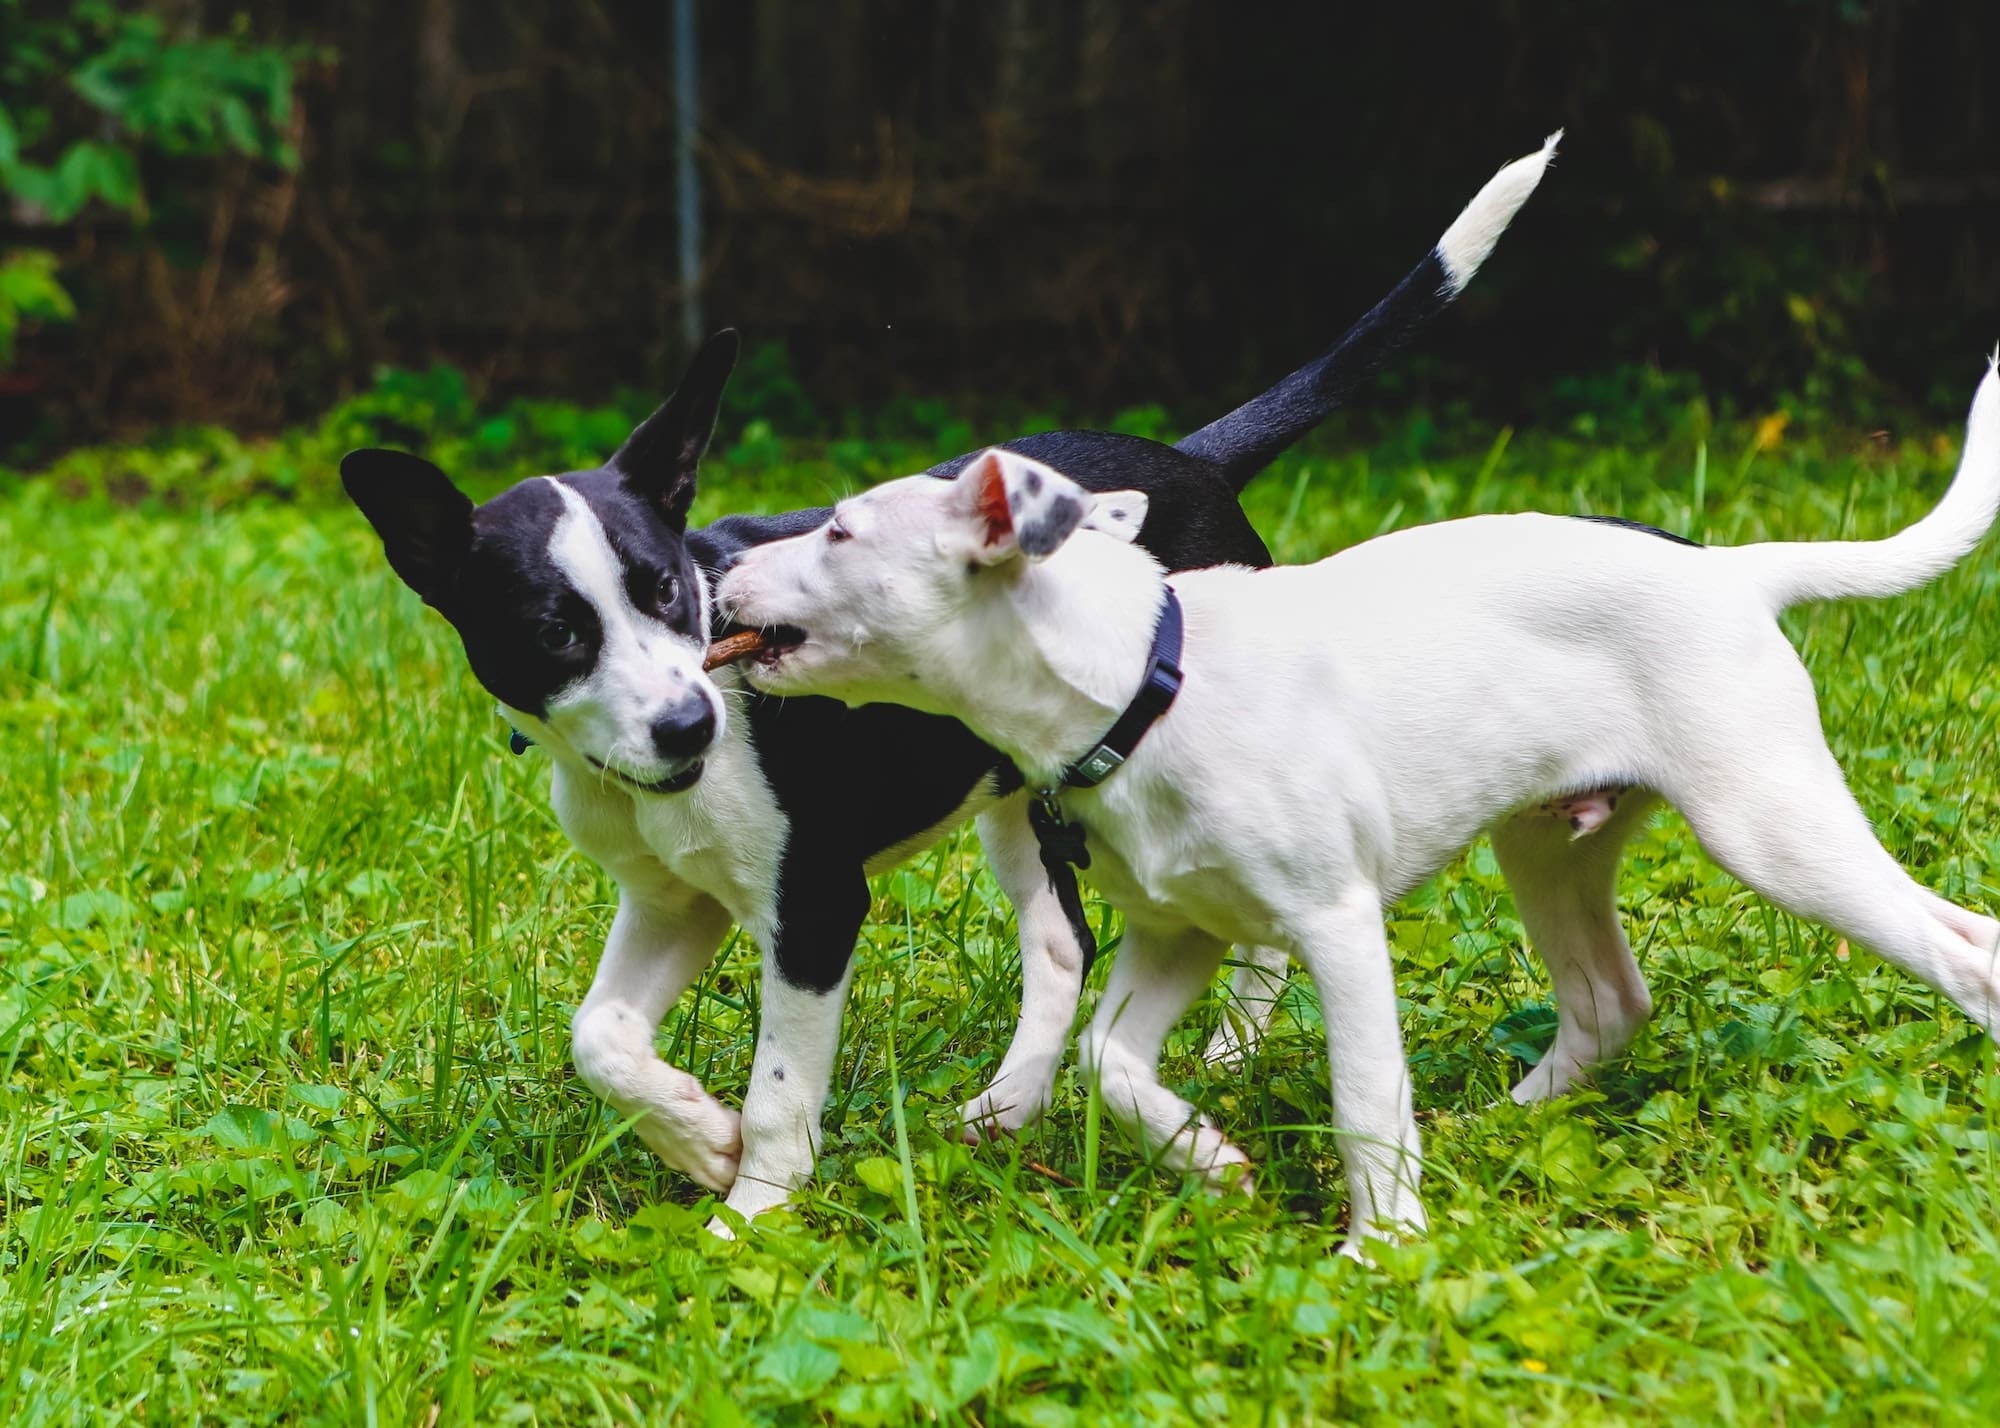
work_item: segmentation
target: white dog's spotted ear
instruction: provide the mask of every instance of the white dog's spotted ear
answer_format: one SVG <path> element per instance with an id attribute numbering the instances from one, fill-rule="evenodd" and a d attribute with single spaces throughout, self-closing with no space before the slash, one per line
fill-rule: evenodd
<path id="1" fill-rule="evenodd" d="M 1036 560 L 1054 553 L 1092 514 L 1094 497 L 1089 492 L 1051 468 L 1013 452 L 992 448 L 980 454 L 956 478 L 957 489 L 965 496 L 965 508 L 973 521 L 977 559 L 993 565 L 1021 555 Z"/>
<path id="2" fill-rule="evenodd" d="M 1149 498 L 1146 493 L 1136 490 L 1122 490 L 1095 494 L 1090 512 L 1082 523 L 1082 528 L 1106 534 L 1127 543 L 1136 541 L 1148 510 Z"/>

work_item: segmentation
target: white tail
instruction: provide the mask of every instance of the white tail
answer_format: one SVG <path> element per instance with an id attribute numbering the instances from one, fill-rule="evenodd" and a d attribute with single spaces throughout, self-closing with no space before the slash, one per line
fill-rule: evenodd
<path id="1" fill-rule="evenodd" d="M 1716 555 L 1747 568 L 1775 610 L 1808 601 L 1883 597 L 1913 589 L 1941 575 L 1976 547 L 2000 512 L 2000 352 L 1996 354 L 1974 397 L 1959 468 L 1947 492 L 1930 513 L 1900 532 L 1882 540 L 1760 544 L 1714 551 Z"/>
<path id="2" fill-rule="evenodd" d="M 1517 212 L 1535 191 L 1564 132 L 1560 129 L 1548 136 L 1540 150 L 1504 166 L 1486 183 L 1440 238 L 1435 250 L 1446 274 L 1446 293 L 1455 295 L 1464 288 L 1491 252 Z"/>

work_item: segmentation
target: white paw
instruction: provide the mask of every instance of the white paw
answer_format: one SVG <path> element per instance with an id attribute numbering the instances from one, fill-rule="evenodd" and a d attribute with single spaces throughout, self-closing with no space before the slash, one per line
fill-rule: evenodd
<path id="1" fill-rule="evenodd" d="M 1203 1176 L 1211 1190 L 1218 1193 L 1231 1192 L 1254 1195 L 1255 1185 L 1251 1162 L 1246 1154 L 1223 1136 L 1218 1130 L 1204 1122 L 1197 1128 L 1190 1164 Z"/>
<path id="2" fill-rule="evenodd" d="M 684 1173 L 709 1190 L 728 1193 L 736 1183 L 742 1148 L 739 1113 L 719 1102 L 697 1086 L 692 1092 L 683 1091 L 671 1105 L 655 1108 L 637 1123 L 642 1140 L 673 1168 Z"/>
<path id="3" fill-rule="evenodd" d="M 1239 1034 L 1232 1020 L 1227 1015 L 1212 1035 L 1203 1052 L 1204 1064 L 1228 1071 L 1241 1071 L 1248 1054 L 1248 1047 Z"/>
<path id="4" fill-rule="evenodd" d="M 724 1205 L 748 1222 L 758 1215 L 784 1206 L 788 1199 L 788 1189 L 774 1181 L 743 1174 L 737 1176 Z M 723 1238 L 735 1238 L 718 1216 L 708 1228 Z"/>
<path id="5" fill-rule="evenodd" d="M 1423 1237 L 1427 1231 L 1427 1216 L 1414 1189 L 1400 1185 L 1391 1197 L 1391 1208 L 1387 1211 L 1363 1210 L 1370 1218 L 1364 1220 L 1351 1211 L 1349 1236 L 1340 1249 L 1343 1255 L 1365 1263 L 1373 1262 L 1372 1249 L 1378 1247 L 1394 1247 Z"/>
<path id="6" fill-rule="evenodd" d="M 1050 1096 L 1049 1077 L 1041 1078 L 1040 1090 L 1029 1089 L 1035 1078 L 1004 1072 L 988 1089 L 961 1107 L 962 1137 L 966 1144 L 975 1145 L 1013 1136 L 1038 1121 L 1046 1109 Z"/>
<path id="7" fill-rule="evenodd" d="M 1581 1069 L 1568 1057 L 1552 1048 L 1543 1058 L 1511 1091 L 1511 1099 L 1517 1104 L 1526 1105 L 1551 1099 L 1567 1092 L 1582 1075 Z"/>

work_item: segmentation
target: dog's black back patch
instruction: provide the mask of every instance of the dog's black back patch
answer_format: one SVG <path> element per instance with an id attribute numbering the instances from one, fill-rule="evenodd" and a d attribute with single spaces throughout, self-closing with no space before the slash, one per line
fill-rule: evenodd
<path id="1" fill-rule="evenodd" d="M 1603 515 L 1583 515 L 1572 518 L 1599 524 L 1617 527 L 1647 534 L 1689 547 L 1702 548 L 1702 542 L 1643 523 L 1622 517 Z"/>
<path id="2" fill-rule="evenodd" d="M 1272 564 L 1268 549 L 1242 510 L 1235 493 L 1216 466 L 1158 442 L 1118 433 L 1071 430 L 1045 433 L 1005 442 L 1002 448 L 1044 463 L 1093 493 L 1136 488 L 1149 496 L 1149 507 L 1137 543 L 1174 572 L 1231 563 L 1259 567 Z M 925 474 L 943 478 L 956 477 L 979 453 L 969 453 L 932 466 Z"/>
<path id="3" fill-rule="evenodd" d="M 809 533 L 824 525 L 832 514 L 832 506 L 801 509 L 769 516 L 749 515 L 730 515 L 688 533 L 688 542 L 695 559 L 717 580 L 732 567 L 745 552 L 757 545 Z"/>

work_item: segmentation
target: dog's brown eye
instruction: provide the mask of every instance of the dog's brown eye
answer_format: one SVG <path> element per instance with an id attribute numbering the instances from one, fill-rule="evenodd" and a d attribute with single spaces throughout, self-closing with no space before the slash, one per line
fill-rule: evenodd
<path id="1" fill-rule="evenodd" d="M 835 519 L 830 521 L 826 529 L 828 543 L 839 543 L 851 539 L 851 533 Z"/>
<path id="2" fill-rule="evenodd" d="M 551 652 L 560 653 L 573 648 L 578 642 L 578 637 L 574 627 L 562 621 L 554 620 L 544 623 L 539 633 L 539 638 L 544 647 Z"/>
<path id="3" fill-rule="evenodd" d="M 663 610 L 669 609 L 679 600 L 680 586 L 677 576 L 669 574 L 663 576 L 659 584 L 656 597 L 657 605 Z"/>

